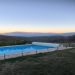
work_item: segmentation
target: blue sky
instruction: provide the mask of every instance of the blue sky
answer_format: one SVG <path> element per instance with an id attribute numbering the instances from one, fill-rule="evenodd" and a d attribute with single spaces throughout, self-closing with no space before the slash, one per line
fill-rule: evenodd
<path id="1" fill-rule="evenodd" d="M 55 33 L 70 32 L 75 32 L 75 1 L 73 0 L 0 0 L 0 33 L 13 32 L 17 31 L 21 32 L 19 31 L 24 32 L 51 32 Z"/>

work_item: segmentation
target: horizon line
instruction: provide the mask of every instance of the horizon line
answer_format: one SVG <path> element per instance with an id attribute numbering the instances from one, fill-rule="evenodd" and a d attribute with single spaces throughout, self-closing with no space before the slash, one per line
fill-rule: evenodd
<path id="1" fill-rule="evenodd" d="M 26 32 L 20 31 L 14 31 L 10 32 L 2 32 L 4 33 L 0 32 L 0 34 L 12 33 L 49 33 L 53 34 L 51 33 L 55 34 L 53 33 L 57 34 L 68 33 L 75 33 L 75 32 L 60 32 L 62 33 L 58 32 L 28 32 L 24 31 Z"/>

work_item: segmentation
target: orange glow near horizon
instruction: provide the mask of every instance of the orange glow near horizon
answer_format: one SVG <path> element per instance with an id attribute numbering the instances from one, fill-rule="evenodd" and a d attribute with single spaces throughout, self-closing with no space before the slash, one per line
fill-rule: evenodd
<path id="1" fill-rule="evenodd" d="M 34 32 L 47 33 L 60 33 L 71 32 L 75 32 L 75 30 L 73 29 L 64 29 L 66 28 L 62 29 L 54 29 L 56 28 L 52 29 L 54 28 L 50 29 L 42 29 L 44 28 L 40 29 L 41 28 L 37 29 L 31 29 L 27 28 L 29 29 L 21 28 L 18 29 L 12 28 L 5 29 L 7 28 L 3 29 L 0 29 L 0 33 L 4 33 L 15 32 Z"/>

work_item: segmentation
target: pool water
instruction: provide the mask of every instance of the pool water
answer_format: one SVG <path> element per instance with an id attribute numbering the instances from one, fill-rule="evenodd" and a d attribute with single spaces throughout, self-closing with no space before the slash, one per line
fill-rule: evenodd
<path id="1" fill-rule="evenodd" d="M 9 54 L 21 52 L 23 51 L 24 52 L 28 52 L 37 50 L 41 50 L 51 48 L 55 48 L 51 46 L 46 46 L 34 45 L 17 45 L 15 46 L 8 46 L 0 47 L 0 55 L 5 54 Z"/>

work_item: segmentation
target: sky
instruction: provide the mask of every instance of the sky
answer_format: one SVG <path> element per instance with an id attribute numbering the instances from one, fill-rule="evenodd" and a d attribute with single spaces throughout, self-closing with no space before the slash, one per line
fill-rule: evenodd
<path id="1" fill-rule="evenodd" d="M 47 33 L 45 32 L 50 33 L 58 33 L 71 32 L 75 32 L 75 1 L 73 0 L 0 0 L 0 33 L 16 32 L 42 32 Z"/>

